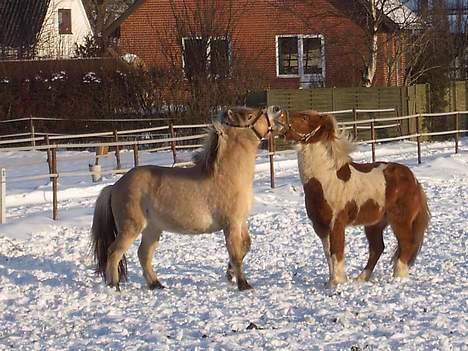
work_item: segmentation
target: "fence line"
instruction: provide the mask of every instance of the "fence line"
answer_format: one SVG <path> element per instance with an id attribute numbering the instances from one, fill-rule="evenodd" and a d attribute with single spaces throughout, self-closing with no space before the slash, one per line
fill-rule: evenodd
<path id="1" fill-rule="evenodd" d="M 115 142 L 55 144 L 0 148 L 0 151 L 12 151 L 47 150 L 48 155 L 47 160 L 49 167 L 49 174 L 32 176 L 17 177 L 8 181 L 17 182 L 44 179 L 51 179 L 53 190 L 53 218 L 57 219 L 58 207 L 58 186 L 57 179 L 61 177 L 82 176 L 89 175 L 93 176 L 112 175 L 125 173 L 129 169 L 120 169 L 120 147 L 125 146 L 129 147 L 128 151 L 133 152 L 133 158 L 134 166 L 138 165 L 139 159 L 139 146 L 169 143 L 169 145 L 149 149 L 145 151 L 165 151 L 172 150 L 173 156 L 173 165 L 177 164 L 176 149 L 185 149 L 202 147 L 200 143 L 181 145 L 177 145 L 177 141 L 194 141 L 205 137 L 207 133 L 176 137 L 175 129 L 192 129 L 207 128 L 209 124 L 183 125 L 171 125 L 167 126 L 108 132 L 68 135 L 62 135 L 27 138 L 0 141 L 0 145 L 30 141 L 35 142 L 45 140 L 62 140 L 91 137 L 114 136 Z M 341 128 L 348 129 L 363 129 L 372 131 L 370 139 L 360 141 L 355 144 L 370 144 L 372 148 L 372 161 L 375 162 L 375 144 L 390 141 L 395 141 L 409 139 L 416 139 L 417 147 L 418 162 L 421 163 L 421 137 L 441 135 L 455 135 L 455 152 L 458 153 L 459 134 L 468 132 L 466 129 L 459 129 L 459 115 L 468 114 L 468 110 L 443 113 L 428 113 L 397 117 L 375 118 L 338 123 Z M 97 170 L 90 167 L 90 171 L 68 172 L 57 172 L 57 161 L 65 161 L 83 159 L 96 160 L 96 166 L 99 158 L 110 157 L 110 154 L 103 155 L 69 156 L 57 158 L 56 149 L 96 148 L 101 146 L 116 147 L 115 154 L 117 162 L 117 169 L 109 170 Z M 374 130 L 398 127 L 400 123 L 394 123 L 383 125 L 376 125 L 376 123 L 407 120 L 416 119 L 416 133 L 384 138 L 376 138 Z M 421 132 L 419 128 L 421 117 L 427 117 L 432 118 L 453 116 L 455 114 L 455 129 L 446 131 L 432 132 Z M 147 140 L 119 141 L 116 136 L 154 131 L 167 130 L 172 137 Z M 268 152 L 260 154 L 256 157 L 268 157 L 270 164 L 271 187 L 275 187 L 274 168 L 274 156 L 283 154 L 296 153 L 292 150 L 276 151 L 274 138 L 269 138 Z M 357 109 L 328 112 L 333 114 L 346 113 L 372 113 L 393 112 L 394 109 L 379 110 L 375 109 L 363 110 Z M 26 161 L 25 165 L 40 163 L 44 161 Z M 19 132 L 18 136 L 27 135 Z M 184 165 L 189 164 L 183 161 Z"/>
<path id="2" fill-rule="evenodd" d="M 111 119 L 91 119 L 75 118 L 71 120 L 70 119 L 62 118 L 40 117 L 24 117 L 20 118 L 5 120 L 0 120 L 0 123 L 8 123 L 24 121 L 68 121 L 91 122 L 148 122 L 165 121 L 169 120 L 166 118 L 137 118 L 131 119 L 133 118 Z"/>

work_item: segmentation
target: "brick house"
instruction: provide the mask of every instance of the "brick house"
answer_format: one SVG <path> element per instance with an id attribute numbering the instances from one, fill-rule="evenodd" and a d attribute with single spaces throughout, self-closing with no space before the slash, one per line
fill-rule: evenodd
<path id="1" fill-rule="evenodd" d="M 202 26 L 193 19 L 202 17 L 194 5 L 207 3 L 201 0 L 138 0 L 103 33 L 115 39 L 121 54 L 131 53 L 139 57 L 148 66 L 162 66 L 175 63 L 188 74 L 201 66 L 191 61 L 193 51 L 200 50 L 202 40 L 206 44 L 201 50 L 206 51 L 206 59 L 202 65 L 214 74 L 221 59 L 231 60 L 232 55 L 244 57 L 244 65 L 256 68 L 267 82 L 265 88 L 332 87 L 361 86 L 364 64 L 363 56 L 366 52 L 366 33 L 360 22 L 346 11 L 346 6 L 353 2 L 337 0 L 296 1 L 292 0 L 227 0 L 218 2 L 218 9 L 212 9 L 210 20 L 212 33 L 207 32 L 207 25 Z M 386 57 L 396 57 L 397 40 L 389 40 L 393 29 L 389 24 L 388 29 L 380 34 L 381 48 L 375 82 L 377 86 L 401 84 L 405 61 L 403 56 L 398 58 L 396 69 L 390 70 L 385 68 Z"/>

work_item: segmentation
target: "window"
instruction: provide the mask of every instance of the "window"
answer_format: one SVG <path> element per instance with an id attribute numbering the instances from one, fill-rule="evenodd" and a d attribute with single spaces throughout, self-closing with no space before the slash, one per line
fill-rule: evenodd
<path id="1" fill-rule="evenodd" d="M 306 37 L 302 39 L 303 45 L 303 58 L 304 74 L 322 74 L 322 66 L 321 62 L 322 58 L 321 47 L 321 38 L 314 38 Z"/>
<path id="2" fill-rule="evenodd" d="M 278 56 L 279 62 L 279 75 L 299 75 L 299 66 L 298 57 L 299 53 L 298 48 L 298 37 L 283 37 L 278 39 L 278 48 L 279 52 Z"/>
<path id="3" fill-rule="evenodd" d="M 290 35 L 286 36 L 277 36 L 277 73 L 278 77 L 299 77 L 303 80 L 308 81 L 322 81 L 325 75 L 324 54 L 324 38 L 320 35 Z"/>
<path id="4" fill-rule="evenodd" d="M 224 38 L 210 38 L 206 39 L 198 38 L 183 38 L 183 62 L 184 72 L 187 78 L 190 78 L 196 75 L 201 75 L 212 76 L 216 78 L 221 77 L 225 77 L 229 75 L 230 54 L 230 44 L 228 39 Z"/>
<path id="5" fill-rule="evenodd" d="M 71 9 L 59 9 L 58 12 L 58 20 L 59 34 L 72 34 L 71 21 Z"/>

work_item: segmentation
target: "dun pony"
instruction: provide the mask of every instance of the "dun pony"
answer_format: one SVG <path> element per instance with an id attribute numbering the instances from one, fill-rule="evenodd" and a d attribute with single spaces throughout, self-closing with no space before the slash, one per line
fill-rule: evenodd
<path id="1" fill-rule="evenodd" d="M 115 183 L 103 189 L 96 202 L 92 228 L 92 242 L 97 272 L 101 274 L 109 285 L 119 287 L 119 282 L 127 276 L 125 252 L 141 233 L 141 243 L 138 250 L 138 255 L 145 280 L 151 289 L 163 287 L 152 267 L 152 259 L 159 242 L 162 231 L 193 235 L 223 230 L 229 258 L 227 276 L 230 280 L 235 277 L 240 291 L 251 288 L 245 277 L 242 264 L 251 244 L 247 221 L 251 209 L 253 193 L 253 181 L 256 161 L 256 151 L 261 139 L 271 132 L 274 125 L 270 111 L 238 107 L 224 111 L 213 123 L 213 127 L 209 130 L 207 140 L 202 151 L 196 155 L 194 167 L 185 168 L 175 168 L 152 166 L 135 167 Z M 198 243 L 194 238 L 194 246 Z"/>

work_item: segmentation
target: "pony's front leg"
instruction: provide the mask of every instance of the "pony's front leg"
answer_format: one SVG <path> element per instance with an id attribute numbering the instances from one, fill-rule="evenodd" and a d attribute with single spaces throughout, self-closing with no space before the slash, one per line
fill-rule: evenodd
<path id="1" fill-rule="evenodd" d="M 248 252 L 249 252 L 251 245 L 251 238 L 248 230 L 248 226 L 245 222 L 242 226 L 242 247 L 241 245 L 242 251 L 242 262 L 245 257 Z M 232 282 L 234 278 L 235 274 L 233 267 L 230 261 L 229 261 L 226 273 L 227 280 Z"/>
<path id="2" fill-rule="evenodd" d="M 330 278 L 326 286 L 331 288 L 335 287 L 339 284 L 346 282 L 347 278 L 345 273 L 344 256 L 344 248 L 345 240 L 344 236 L 345 232 L 345 226 L 340 223 L 335 223 L 330 233 Z"/>
<path id="3" fill-rule="evenodd" d="M 246 279 L 242 266 L 244 258 L 250 247 L 250 238 L 245 224 L 243 225 L 233 225 L 224 230 L 226 246 L 230 259 L 230 263 L 227 274 L 228 276 L 234 274 L 236 278 L 239 291 L 246 290 L 252 288 Z"/>
<path id="4" fill-rule="evenodd" d="M 330 237 L 328 232 L 325 236 L 320 236 L 322 243 L 324 253 L 327 263 L 329 270 L 329 276 L 330 278 L 333 274 L 333 267 L 331 258 L 330 247 Z"/>

